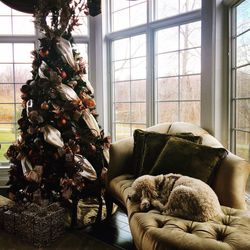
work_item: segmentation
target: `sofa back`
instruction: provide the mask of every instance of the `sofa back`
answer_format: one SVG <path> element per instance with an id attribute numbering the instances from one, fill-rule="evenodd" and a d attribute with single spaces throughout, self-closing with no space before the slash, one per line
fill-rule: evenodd
<path id="1" fill-rule="evenodd" d="M 217 195 L 221 204 L 222 205 L 242 209 L 246 209 L 245 196 L 246 183 L 250 172 L 250 164 L 243 159 L 229 152 L 229 153 L 223 160 L 217 171 L 211 186 Z M 123 174 L 133 174 L 133 163 L 132 165 L 133 148 L 134 142 L 132 137 L 112 143 L 110 150 L 110 164 L 108 172 L 108 182 L 109 182 L 116 177 Z M 173 134 L 177 133 L 190 132 L 197 136 L 202 136 L 202 144 L 213 147 L 223 147 L 223 145 L 214 137 L 205 130 L 198 126 L 193 124 L 182 122 L 177 122 L 173 123 L 164 123 L 153 126 L 146 129 L 148 131 Z"/>

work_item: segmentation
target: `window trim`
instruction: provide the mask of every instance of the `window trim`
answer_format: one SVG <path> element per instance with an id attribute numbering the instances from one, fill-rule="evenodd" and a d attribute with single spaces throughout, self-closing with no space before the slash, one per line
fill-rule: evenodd
<path id="1" fill-rule="evenodd" d="M 154 36 L 156 31 L 162 29 L 197 21 L 202 21 L 201 9 L 196 10 L 181 14 L 177 16 L 173 16 L 153 21 L 152 20 L 153 17 L 152 2 L 148 1 L 148 13 L 147 23 L 134 27 L 132 27 L 122 30 L 111 32 L 111 28 L 110 21 L 111 17 L 110 6 L 110 1 L 107 1 L 106 7 L 107 9 L 105 14 L 107 19 L 106 26 L 109 31 L 105 36 L 105 40 L 107 45 L 106 52 L 107 50 L 107 57 L 106 59 L 108 67 L 108 75 L 107 80 L 109 84 L 108 91 L 108 99 L 110 104 L 108 118 L 109 116 L 109 121 L 108 130 L 111 131 L 112 137 L 115 138 L 114 133 L 115 133 L 114 126 L 113 101 L 114 99 L 112 91 L 111 67 L 112 55 L 111 50 L 112 52 L 111 46 L 112 42 L 116 40 L 133 36 L 143 34 L 145 34 L 147 43 L 146 52 L 146 65 L 147 69 L 146 78 L 146 115 L 147 113 L 146 122 L 146 127 L 153 126 L 156 122 L 156 111 L 154 106 L 155 104 L 155 89 L 152 83 L 155 81 L 154 67 L 152 67 L 152 63 L 154 66 Z"/>

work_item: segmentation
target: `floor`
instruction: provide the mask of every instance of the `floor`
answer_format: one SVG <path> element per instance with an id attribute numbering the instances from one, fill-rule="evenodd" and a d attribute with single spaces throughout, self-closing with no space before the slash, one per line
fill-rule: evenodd
<path id="1" fill-rule="evenodd" d="M 109 250 L 134 250 L 136 249 L 133 244 L 133 240 L 131 235 L 127 216 L 123 211 L 119 209 L 109 218 L 100 222 L 86 227 L 82 227 L 77 229 L 66 228 L 66 232 L 61 238 L 54 242 L 48 247 L 44 248 L 38 248 L 40 250 L 44 249 L 49 250 L 72 250 L 70 249 L 78 250 L 82 249 Z M 0 250 L 31 250 L 38 249 L 33 247 L 32 244 L 26 242 L 22 240 L 18 237 L 14 235 L 9 234 L 0 229 Z M 6 195 L 0 188 L 0 195 Z"/>

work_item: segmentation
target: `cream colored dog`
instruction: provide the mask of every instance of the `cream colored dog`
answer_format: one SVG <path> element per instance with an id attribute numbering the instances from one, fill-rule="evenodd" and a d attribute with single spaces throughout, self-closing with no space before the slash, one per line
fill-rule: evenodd
<path id="1" fill-rule="evenodd" d="M 177 174 L 169 174 L 165 175 L 160 175 L 156 176 L 146 175 L 137 178 L 132 185 L 133 191 L 129 196 L 130 200 L 133 202 L 140 202 L 140 209 L 143 211 L 147 211 L 151 208 L 157 209 L 165 214 L 183 218 L 185 219 L 197 221 L 207 221 L 217 216 L 222 216 L 222 211 L 217 196 L 210 186 L 200 180 L 186 176 L 184 176 Z"/>

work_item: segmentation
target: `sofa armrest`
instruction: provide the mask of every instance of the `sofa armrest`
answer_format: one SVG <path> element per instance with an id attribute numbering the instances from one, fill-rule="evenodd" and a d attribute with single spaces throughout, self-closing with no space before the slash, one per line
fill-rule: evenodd
<path id="1" fill-rule="evenodd" d="M 107 184 L 114 178 L 120 175 L 125 174 L 132 174 L 133 172 L 132 158 L 133 152 L 133 138 L 129 138 L 123 139 L 118 141 L 111 144 L 110 149 L 110 160 L 108 169 Z"/>
<path id="2" fill-rule="evenodd" d="M 218 197 L 221 204 L 222 205 L 240 209 L 246 209 L 245 194 L 246 190 L 246 186 L 250 171 L 250 163 L 235 155 L 229 152 L 229 154 L 222 162 L 220 166 L 217 171 L 215 181 L 212 186 Z"/>

